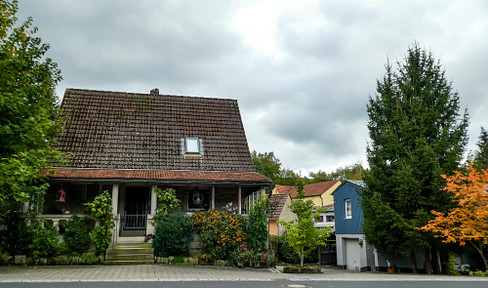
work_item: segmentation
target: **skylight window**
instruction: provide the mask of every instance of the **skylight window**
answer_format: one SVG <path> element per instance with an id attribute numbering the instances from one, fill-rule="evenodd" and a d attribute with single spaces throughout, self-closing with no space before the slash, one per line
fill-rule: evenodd
<path id="1" fill-rule="evenodd" d="M 181 150 L 182 154 L 199 154 L 203 156 L 203 143 L 202 139 L 194 137 L 187 137 L 185 138 L 181 138 Z"/>
<path id="2" fill-rule="evenodd" d="M 199 143 L 198 138 L 186 138 L 186 153 L 199 153 Z"/>

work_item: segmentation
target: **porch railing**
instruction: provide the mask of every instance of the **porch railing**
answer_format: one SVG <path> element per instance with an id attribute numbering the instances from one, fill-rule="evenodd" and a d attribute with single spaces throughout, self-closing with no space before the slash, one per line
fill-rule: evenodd
<path id="1" fill-rule="evenodd" d="M 127 231 L 128 230 L 145 230 L 146 228 L 147 218 L 147 214 L 143 213 L 145 214 L 124 214 L 122 221 L 123 223 L 123 230 Z"/>

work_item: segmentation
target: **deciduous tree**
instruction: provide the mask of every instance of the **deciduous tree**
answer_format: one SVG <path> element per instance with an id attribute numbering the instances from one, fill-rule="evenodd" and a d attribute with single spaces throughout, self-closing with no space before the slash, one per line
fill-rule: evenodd
<path id="1" fill-rule="evenodd" d="M 281 166 L 280 160 L 275 156 L 273 152 L 258 153 L 255 149 L 251 154 L 253 163 L 256 168 L 257 172 L 267 177 L 273 181 L 280 176 Z"/>
<path id="2" fill-rule="evenodd" d="M 395 72 L 390 64 L 386 64 L 386 73 L 383 79 L 377 81 L 377 95 L 370 98 L 367 106 L 369 135 L 371 139 L 367 148 L 370 170 L 366 172 L 364 177 L 367 187 L 362 193 L 362 206 L 364 214 L 364 230 L 367 238 L 379 251 L 394 254 L 406 253 L 411 255 L 412 267 L 416 271 L 415 251 L 424 250 L 426 255 L 427 271 L 431 272 L 430 259 L 430 249 L 436 246 L 433 236 L 429 233 L 414 229 L 426 224 L 430 218 L 430 210 L 445 211 L 452 206 L 450 196 L 442 191 L 445 184 L 442 174 L 449 175 L 459 167 L 467 140 L 468 115 L 466 111 L 461 115 L 459 111 L 459 97 L 447 80 L 439 61 L 434 59 L 432 54 L 414 44 L 408 51 L 404 61 L 397 63 L 398 68 Z"/>
<path id="3" fill-rule="evenodd" d="M 429 221 L 428 224 L 420 228 L 421 231 L 430 231 L 436 233 L 435 237 L 441 237 L 445 243 L 459 243 L 462 247 L 467 243 L 471 244 L 480 255 L 485 266 L 485 270 L 488 270 L 488 255 L 484 253 L 483 246 L 488 244 L 488 170 L 484 169 L 480 171 L 475 169 L 471 163 L 469 166 L 469 174 L 459 171 L 450 176 L 444 176 L 447 182 L 444 192 L 453 196 L 452 200 L 456 206 L 445 213 L 433 210 L 431 212 L 435 218 Z"/>
<path id="4" fill-rule="evenodd" d="M 16 206 L 16 202 L 31 202 L 33 208 L 39 207 L 48 185 L 43 182 L 44 177 L 40 170 L 48 168 L 59 159 L 60 155 L 51 145 L 55 136 L 60 132 L 62 126 L 60 112 L 56 105 L 55 86 L 61 79 L 60 72 L 55 62 L 45 56 L 50 46 L 42 43 L 40 38 L 34 36 L 38 28 L 32 27 L 33 20 L 30 18 L 20 26 L 13 28 L 17 20 L 16 15 L 18 7 L 17 1 L 12 2 L 0 0 L 0 152 L 0 195 L 1 211 L 7 211 Z"/>
<path id="5" fill-rule="evenodd" d="M 305 195 L 303 188 L 303 184 L 299 183 L 297 189 L 297 198 L 293 200 L 289 207 L 291 211 L 297 215 L 297 220 L 287 222 L 285 221 L 280 221 L 280 223 L 284 225 L 287 230 L 285 236 L 293 250 L 300 256 L 300 267 L 303 269 L 305 257 L 312 251 L 318 247 L 325 245 L 325 241 L 329 235 L 329 228 L 319 229 L 315 228 L 313 219 L 317 218 L 321 214 L 313 212 L 313 201 L 304 199 Z"/>
<path id="6" fill-rule="evenodd" d="M 347 165 L 343 167 L 340 167 L 330 173 L 325 172 L 320 170 L 316 173 L 312 172 L 311 171 L 308 176 L 312 178 L 311 183 L 315 183 L 333 180 L 361 180 L 365 171 L 365 170 L 361 163 L 358 162 L 351 165 Z"/>

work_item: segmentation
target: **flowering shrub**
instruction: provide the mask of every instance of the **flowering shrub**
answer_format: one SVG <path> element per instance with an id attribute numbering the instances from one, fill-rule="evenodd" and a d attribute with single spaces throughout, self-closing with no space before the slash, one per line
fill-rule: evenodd
<path id="1" fill-rule="evenodd" d="M 269 254 L 264 252 L 259 249 L 258 251 L 250 250 L 247 247 L 247 242 L 243 242 L 231 255 L 230 260 L 232 265 L 239 267 L 249 266 L 250 267 L 259 267 L 268 265 Z"/>
<path id="2" fill-rule="evenodd" d="M 193 214 L 192 219 L 194 225 L 199 233 L 204 252 L 209 253 L 217 259 L 228 259 L 231 254 L 245 239 L 245 219 L 240 215 L 231 214 L 221 211 L 210 210 Z"/>

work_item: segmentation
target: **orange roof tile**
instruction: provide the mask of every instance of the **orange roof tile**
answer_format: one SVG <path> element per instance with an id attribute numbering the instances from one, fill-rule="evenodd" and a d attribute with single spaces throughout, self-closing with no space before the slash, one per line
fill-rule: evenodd
<path id="1" fill-rule="evenodd" d="M 54 168 L 57 172 L 49 177 L 52 179 L 91 180 L 101 179 L 109 181 L 120 180 L 130 180 L 136 182 L 140 180 L 159 182 L 183 182 L 187 181 L 200 182 L 232 182 L 255 183 L 265 183 L 270 180 L 256 172 L 215 172 L 193 171 L 179 171 L 157 170 L 135 170 L 99 169 L 88 169 L 66 168 Z"/>
<path id="2" fill-rule="evenodd" d="M 332 181 L 328 181 L 317 183 L 306 184 L 303 189 L 305 193 L 305 197 L 320 196 L 337 183 L 341 181 L 339 180 L 334 180 Z M 297 190 L 296 188 L 292 186 L 280 185 L 276 185 L 276 186 L 278 193 L 289 193 L 292 199 L 297 197 Z"/>

